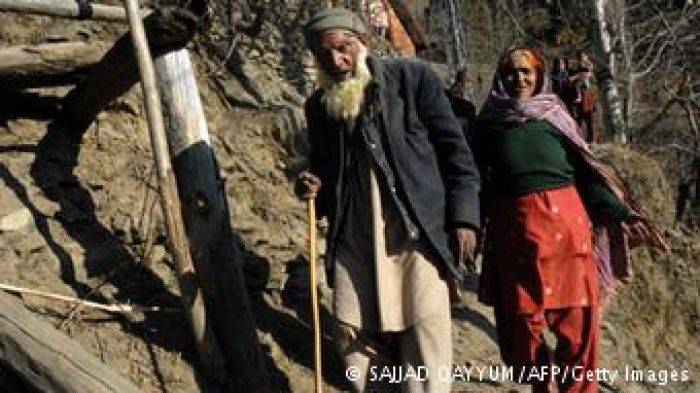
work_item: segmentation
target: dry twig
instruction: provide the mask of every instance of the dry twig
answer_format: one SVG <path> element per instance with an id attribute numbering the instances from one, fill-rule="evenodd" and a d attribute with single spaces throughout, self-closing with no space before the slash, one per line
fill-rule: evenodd
<path id="1" fill-rule="evenodd" d="M 113 304 L 103 304 L 64 295 L 50 293 L 33 289 L 14 286 L 12 285 L 0 283 L 0 289 L 6 291 L 15 293 L 32 295 L 50 299 L 62 301 L 80 305 L 86 307 L 97 309 L 109 312 L 127 314 L 138 312 L 151 312 L 162 311 L 161 307 L 157 306 L 145 306 L 115 303 Z"/>

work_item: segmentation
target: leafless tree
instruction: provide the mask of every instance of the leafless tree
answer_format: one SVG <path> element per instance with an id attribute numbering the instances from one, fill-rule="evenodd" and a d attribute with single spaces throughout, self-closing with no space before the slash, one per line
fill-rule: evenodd
<path id="1" fill-rule="evenodd" d="M 609 2 L 605 0 L 595 0 L 590 3 L 592 10 L 592 14 L 595 22 L 592 31 L 593 45 L 596 61 L 596 67 L 599 83 L 601 87 L 603 101 L 605 109 L 605 122 L 606 128 L 610 134 L 614 135 L 618 141 L 625 143 L 627 136 L 626 124 L 624 121 L 620 96 L 617 85 L 618 76 L 616 64 L 617 63 L 613 43 L 614 37 L 611 30 L 609 21 L 610 9 L 606 5 L 614 2 Z"/>
<path id="2" fill-rule="evenodd" d="M 642 80 L 645 92 L 660 92 L 672 90 L 683 74 L 697 75 L 698 50 L 697 45 L 700 35 L 700 6 L 697 2 L 687 1 L 673 1 L 643 0 L 628 3 L 624 0 L 617 0 L 616 15 L 617 25 L 615 29 L 621 62 L 620 75 L 625 97 L 625 117 L 627 129 L 635 130 L 643 123 L 636 105 L 640 95 L 637 87 Z"/>

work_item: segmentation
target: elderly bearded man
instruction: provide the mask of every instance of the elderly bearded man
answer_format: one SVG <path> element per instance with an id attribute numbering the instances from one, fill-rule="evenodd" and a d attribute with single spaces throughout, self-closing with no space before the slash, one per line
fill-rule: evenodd
<path id="1" fill-rule="evenodd" d="M 307 42 L 317 62 L 320 89 L 309 98 L 305 107 L 311 146 L 310 169 L 299 176 L 296 193 L 305 198 L 317 197 L 318 214 L 328 216 L 330 226 L 327 240 L 326 267 L 329 282 L 334 288 L 334 314 L 338 321 L 336 342 L 347 366 L 360 373 L 351 382 L 357 391 L 396 391 L 398 379 L 405 391 L 449 392 L 452 356 L 449 284 L 463 276 L 465 268 L 458 260 L 471 264 L 475 245 L 475 229 L 479 224 L 477 198 L 479 181 L 471 153 L 437 76 L 426 65 L 414 60 L 398 59 L 383 61 L 367 56 L 365 25 L 355 14 L 345 9 L 336 8 L 323 11 L 312 17 L 305 30 Z"/>

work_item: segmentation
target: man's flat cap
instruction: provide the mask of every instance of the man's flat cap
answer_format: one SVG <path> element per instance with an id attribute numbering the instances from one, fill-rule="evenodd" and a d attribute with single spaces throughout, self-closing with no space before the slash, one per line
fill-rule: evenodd
<path id="1" fill-rule="evenodd" d="M 324 10 L 313 15 L 305 27 L 304 32 L 307 46 L 312 46 L 319 35 L 326 31 L 336 29 L 345 30 L 359 34 L 364 34 L 368 31 L 361 18 L 355 13 L 347 9 L 338 7 Z"/>

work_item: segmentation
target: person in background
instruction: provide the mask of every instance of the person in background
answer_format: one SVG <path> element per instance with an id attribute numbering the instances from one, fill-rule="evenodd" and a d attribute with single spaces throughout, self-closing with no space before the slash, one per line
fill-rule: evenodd
<path id="1" fill-rule="evenodd" d="M 551 92 L 544 71 L 544 60 L 537 50 L 522 45 L 508 50 L 499 62 L 491 92 L 479 116 L 473 148 L 482 175 L 485 239 L 483 265 L 480 279 L 479 300 L 494 307 L 501 356 L 506 364 L 514 367 L 559 366 L 561 370 L 579 370 L 557 378 L 559 392 L 598 392 L 597 382 L 579 378 L 582 373 L 596 370 L 599 363 L 599 328 L 601 303 L 611 284 L 611 264 L 626 263 L 628 242 L 620 240 L 630 236 L 663 248 L 665 244 L 652 224 L 636 205 L 614 172 L 595 158 L 580 135 L 576 123 L 556 95 Z M 534 392 L 549 392 L 553 380 L 530 379 Z M 552 358 L 542 335 L 548 328 L 556 337 L 556 348 Z"/>
<path id="2" fill-rule="evenodd" d="M 300 174 L 296 186 L 297 196 L 317 199 L 318 217 L 328 216 L 326 262 L 327 282 L 334 288 L 333 312 L 338 324 L 334 338 L 348 370 L 356 373 L 351 381 L 355 391 L 449 392 L 451 383 L 452 351 L 450 304 L 450 286 L 466 272 L 465 265 L 472 264 L 479 221 L 478 195 L 479 177 L 470 150 L 444 93 L 441 80 L 426 64 L 410 59 L 380 60 L 368 55 L 366 28 L 357 15 L 347 9 L 331 8 L 312 17 L 305 28 L 306 41 L 317 63 L 319 88 L 307 101 L 305 107 L 310 145 L 309 170 Z M 377 366 L 401 367 L 404 372 L 425 370 L 421 377 L 406 378 L 401 384 L 390 384 L 387 377 L 381 378 Z"/>
<path id="3" fill-rule="evenodd" d="M 577 108 L 574 103 L 577 95 L 572 76 L 573 71 L 570 68 L 568 59 L 564 57 L 562 58 L 555 58 L 551 75 L 552 89 L 554 93 L 558 95 L 563 102 L 572 117 L 577 118 Z"/>
<path id="4" fill-rule="evenodd" d="M 593 88 L 593 63 L 589 56 L 584 52 L 579 52 L 579 68 L 573 79 L 576 91 L 575 110 L 577 114 L 576 119 L 586 141 L 591 144 L 595 139 L 595 135 L 593 127 L 593 114 L 596 104 L 596 97 Z"/>
<path id="5" fill-rule="evenodd" d="M 566 59 L 558 57 L 554 59 L 551 76 L 552 84 L 552 88 L 553 92 L 559 96 L 564 101 L 564 97 L 565 89 L 569 83 L 569 78 L 568 65 Z"/>
<path id="6" fill-rule="evenodd" d="M 464 135 L 467 140 L 471 142 L 472 129 L 476 118 L 476 109 L 472 99 L 471 90 L 471 80 L 469 77 L 467 68 L 465 67 L 457 72 L 454 82 L 446 92 L 452 109 L 455 115 L 461 124 Z"/>

